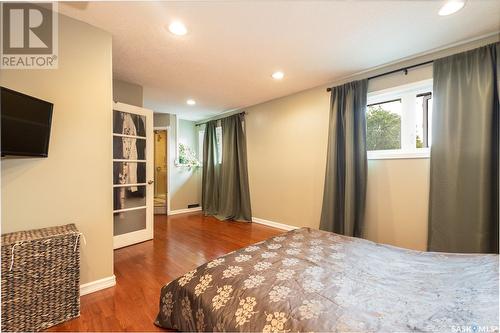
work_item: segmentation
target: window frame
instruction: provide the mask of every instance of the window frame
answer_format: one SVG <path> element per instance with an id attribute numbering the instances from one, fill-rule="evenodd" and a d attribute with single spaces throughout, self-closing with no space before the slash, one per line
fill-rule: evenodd
<path id="1" fill-rule="evenodd" d="M 198 132 L 198 159 L 200 162 L 200 167 L 202 167 L 204 163 L 203 149 L 204 141 L 205 129 L 200 127 L 199 125 Z"/>
<path id="2" fill-rule="evenodd" d="M 433 92 L 431 90 L 430 92 L 418 94 L 416 97 L 421 97 L 423 98 L 422 102 L 423 121 L 424 125 L 423 130 L 423 136 L 422 141 L 425 147 L 429 148 L 429 137 L 433 137 L 431 136 L 433 135 L 429 136 L 429 124 L 430 126 L 429 117 L 429 101 L 432 101 L 433 96 Z"/>
<path id="3" fill-rule="evenodd" d="M 385 159 L 399 159 L 426 158 L 430 158 L 430 147 L 424 148 L 416 148 L 416 115 L 415 108 L 417 95 L 432 92 L 432 79 L 421 81 L 372 92 L 368 93 L 367 106 L 401 99 L 401 149 L 387 150 L 379 150 L 367 151 L 367 157 L 370 160 Z"/>

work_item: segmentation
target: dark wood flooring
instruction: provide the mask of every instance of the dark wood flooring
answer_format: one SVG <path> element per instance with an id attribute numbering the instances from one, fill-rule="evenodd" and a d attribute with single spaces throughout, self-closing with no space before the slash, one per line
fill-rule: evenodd
<path id="1" fill-rule="evenodd" d="M 160 289 L 168 282 L 204 263 L 229 252 L 284 232 L 280 230 L 253 223 L 231 222 L 223 222 L 211 217 L 204 217 L 200 212 L 169 216 L 155 215 L 154 240 L 120 249 L 114 251 L 114 271 L 117 282 L 116 286 L 81 297 L 81 317 L 50 328 L 49 331 L 163 331 L 153 324 L 158 310 Z"/>

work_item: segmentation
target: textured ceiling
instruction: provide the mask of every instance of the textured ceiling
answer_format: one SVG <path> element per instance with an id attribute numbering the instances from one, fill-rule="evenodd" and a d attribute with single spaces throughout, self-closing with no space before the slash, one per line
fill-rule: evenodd
<path id="1" fill-rule="evenodd" d="M 115 77 L 144 86 L 145 105 L 157 112 L 175 113 L 186 119 L 199 120 L 227 110 L 248 106 L 333 81 L 338 78 L 416 54 L 500 30 L 500 0 L 469 0 L 463 10 L 451 16 L 441 17 L 436 14 L 444 1 L 433 1 L 207 1 L 187 2 L 99 2 L 64 4 L 59 6 L 61 12 L 110 32 L 113 36 L 113 69 Z M 188 35 L 181 37 L 171 35 L 166 27 L 174 19 L 182 20 L 189 29 Z M 270 76 L 274 70 L 284 70 L 286 79 L 274 82 Z M 189 97 L 197 100 L 197 106 L 187 106 L 185 102 Z"/>

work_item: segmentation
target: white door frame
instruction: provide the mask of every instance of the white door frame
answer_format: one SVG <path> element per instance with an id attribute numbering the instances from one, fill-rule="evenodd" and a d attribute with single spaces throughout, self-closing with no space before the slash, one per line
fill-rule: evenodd
<path id="1" fill-rule="evenodd" d="M 166 189 L 167 193 L 166 202 L 167 208 L 166 206 L 166 211 L 165 215 L 167 215 L 170 210 L 170 170 L 171 166 L 170 165 L 170 146 L 169 148 L 171 138 L 170 137 L 170 126 L 154 126 L 152 131 L 157 130 L 165 130 L 166 132 L 167 139 L 166 146 L 166 153 L 167 173 L 166 177 L 167 181 L 167 185 Z"/>
<path id="2" fill-rule="evenodd" d="M 146 228 L 144 229 L 116 236 L 113 236 L 113 248 L 115 249 L 135 244 L 141 242 L 153 239 L 154 228 L 153 227 L 154 197 L 154 192 L 153 183 L 149 182 L 154 179 L 154 148 L 152 147 L 154 144 L 153 119 L 153 111 L 148 109 L 118 102 L 114 102 L 112 112 L 116 110 L 117 111 L 126 112 L 145 116 L 146 122 L 145 126 L 146 134 L 146 183 Z"/>

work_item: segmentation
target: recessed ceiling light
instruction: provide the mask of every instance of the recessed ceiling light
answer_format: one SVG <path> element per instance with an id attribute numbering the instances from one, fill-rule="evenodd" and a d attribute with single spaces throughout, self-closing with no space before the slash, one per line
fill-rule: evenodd
<path id="1" fill-rule="evenodd" d="M 191 105 L 191 106 L 196 104 L 196 101 L 192 99 L 189 99 L 185 102 L 189 105 Z"/>
<path id="2" fill-rule="evenodd" d="M 279 71 L 272 73 L 272 78 L 276 80 L 282 80 L 284 77 L 284 73 L 280 71 Z"/>
<path id="3" fill-rule="evenodd" d="M 438 13 L 441 16 L 445 16 L 450 15 L 457 12 L 464 7 L 465 3 L 465 0 L 448 0 L 441 8 Z"/>
<path id="4" fill-rule="evenodd" d="M 175 35 L 180 36 L 186 35 L 187 33 L 188 32 L 186 27 L 182 22 L 178 21 L 174 21 L 168 27 L 170 32 Z"/>

